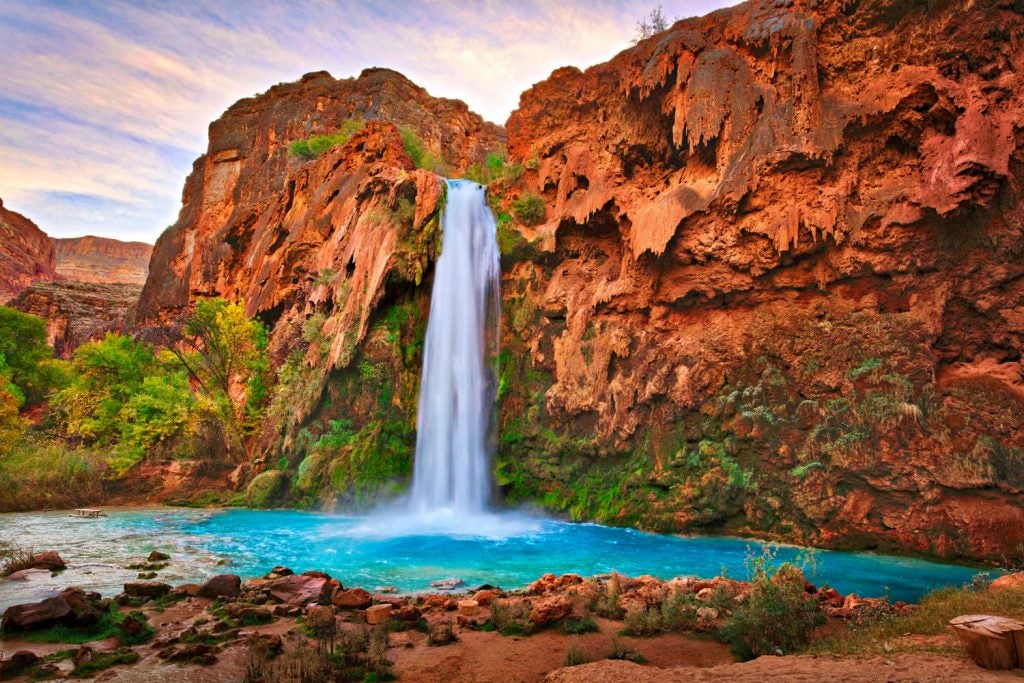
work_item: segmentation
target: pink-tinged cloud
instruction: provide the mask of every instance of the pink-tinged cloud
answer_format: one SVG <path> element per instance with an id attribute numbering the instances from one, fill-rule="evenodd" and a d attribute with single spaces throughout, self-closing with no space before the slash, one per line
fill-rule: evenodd
<path id="1" fill-rule="evenodd" d="M 93 234 L 151 242 L 177 215 L 181 186 L 193 159 L 205 150 L 207 125 L 235 101 L 323 68 L 340 78 L 355 75 L 368 66 L 393 67 L 438 96 L 460 98 L 491 121 L 504 122 L 522 91 L 561 65 L 587 66 L 605 60 L 629 46 L 637 20 L 658 3 L 645 0 L 398 2 L 315 1 L 288 3 L 197 0 L 190 2 L 77 2 L 9 0 L 0 5 L 0 196 L 10 208 L 23 212 L 54 236 Z M 694 16 L 731 4 L 736 0 L 678 0 L 661 4 L 669 17 Z"/>

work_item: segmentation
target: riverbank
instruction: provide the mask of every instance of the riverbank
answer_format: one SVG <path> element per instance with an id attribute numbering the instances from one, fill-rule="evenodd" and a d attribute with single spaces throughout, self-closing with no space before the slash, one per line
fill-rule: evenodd
<path id="1" fill-rule="evenodd" d="M 809 585 L 799 573 L 782 567 L 749 583 L 725 578 L 660 581 L 651 577 L 546 575 L 520 591 L 450 582 L 429 593 L 402 596 L 345 585 L 324 572 L 295 573 L 278 566 L 266 576 L 248 581 L 224 573 L 202 583 L 176 585 L 150 580 L 129 581 L 115 598 L 107 600 L 72 589 L 32 608 L 13 608 L 5 613 L 0 644 L 2 678 L 17 680 L 78 677 L 108 669 L 104 681 L 191 681 L 368 680 L 537 682 L 788 680 L 1022 680 L 1019 674 L 986 672 L 972 664 L 946 624 L 950 617 L 969 612 L 989 612 L 1024 618 L 1024 587 L 946 589 L 913 606 L 860 598 Z M 755 628 L 765 631 L 802 622 L 808 630 L 778 649 L 786 656 L 763 656 L 747 663 L 736 663 L 737 644 L 755 642 L 736 638 L 735 621 L 752 618 L 773 585 L 790 587 L 788 609 Z M 156 552 L 146 559 L 156 567 L 170 559 Z M 800 619 L 809 606 L 817 616 L 813 621 Z M 74 607 L 61 617 L 60 600 Z"/>

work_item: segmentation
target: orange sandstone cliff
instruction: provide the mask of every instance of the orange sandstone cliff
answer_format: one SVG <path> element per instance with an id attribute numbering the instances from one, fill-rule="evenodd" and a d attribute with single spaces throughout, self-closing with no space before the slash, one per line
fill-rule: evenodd
<path id="1" fill-rule="evenodd" d="M 57 272 L 65 279 L 79 282 L 102 283 L 120 283 L 141 285 L 145 283 L 152 246 L 141 242 L 126 242 L 113 239 L 91 236 L 74 238 L 54 238 Z"/>
<path id="2" fill-rule="evenodd" d="M 961 2 L 761 0 L 687 20 L 588 70 L 561 68 L 523 94 L 507 125 L 509 154 L 527 168 L 524 177 L 491 185 L 503 255 L 504 348 L 498 381 L 500 437 L 494 462 L 500 501 L 534 503 L 574 517 L 665 530 L 753 534 L 833 547 L 898 549 L 954 557 L 997 559 L 1024 550 L 1024 385 L 1021 362 L 1024 292 L 1022 37 L 1024 9 L 1011 0 Z M 142 328 L 179 318 L 199 296 L 237 298 L 272 328 L 271 352 L 282 381 L 249 461 L 232 476 L 256 504 L 361 505 L 398 490 L 410 471 L 419 365 L 442 192 L 437 175 L 413 166 L 398 127 L 409 126 L 458 173 L 504 143 L 504 133 L 455 102 L 431 97 L 393 71 L 372 70 L 340 82 L 321 72 L 238 103 L 210 128 L 210 145 L 186 183 L 180 220 L 158 241 L 134 324 Z M 310 161 L 287 153 L 292 141 L 332 131 L 353 115 L 371 120 L 353 139 Z M 534 227 L 504 218 L 524 195 L 539 195 L 547 215 Z"/>
<path id="3" fill-rule="evenodd" d="M 52 280 L 56 278 L 54 245 L 48 236 L 30 220 L 19 214 L 5 208 L 0 199 L 0 304 L 5 302 L 32 283 L 41 280 Z"/>

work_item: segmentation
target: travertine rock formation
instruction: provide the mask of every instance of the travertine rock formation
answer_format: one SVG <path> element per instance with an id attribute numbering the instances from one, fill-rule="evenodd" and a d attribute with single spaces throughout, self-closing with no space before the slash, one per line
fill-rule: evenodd
<path id="1" fill-rule="evenodd" d="M 528 193 L 542 197 L 547 219 L 536 229 L 502 222 L 505 336 L 499 392 L 501 433 L 495 475 L 505 501 L 535 501 L 575 517 L 661 529 L 750 533 L 830 546 L 895 548 L 943 555 L 995 559 L 1024 549 L 1024 389 L 1020 351 L 1024 338 L 1024 210 L 1021 189 L 1024 154 L 1021 43 L 1024 9 L 1013 0 L 843 0 L 755 0 L 672 28 L 589 70 L 560 69 L 525 93 L 508 123 L 508 151 L 528 169 L 523 179 L 491 187 L 501 213 Z M 261 503 L 365 502 L 408 472 L 427 287 L 437 243 L 438 178 L 412 169 L 393 122 L 412 126 L 458 170 L 502 143 L 502 134 L 457 103 L 433 99 L 394 72 L 372 70 L 344 82 L 319 73 L 236 104 L 211 126 L 210 145 L 186 184 L 180 221 L 158 242 L 135 322 L 139 327 L 179 318 L 200 295 L 239 298 L 274 329 L 271 350 L 284 378 L 250 469 L 276 485 L 249 491 Z M 287 154 L 293 140 L 331 131 L 354 114 L 377 120 L 347 143 L 310 162 Z"/>
<path id="2" fill-rule="evenodd" d="M 48 326 L 48 343 L 54 347 L 55 356 L 69 358 L 76 348 L 90 339 L 100 338 L 107 332 L 121 327 L 125 316 L 137 303 L 142 286 L 135 284 L 81 282 L 56 280 L 51 282 L 36 282 L 25 289 L 8 303 L 11 307 L 46 319 Z"/>
<path id="3" fill-rule="evenodd" d="M 140 242 L 126 242 L 113 239 L 91 236 L 73 238 L 55 238 L 56 268 L 59 275 L 68 280 L 80 282 L 144 284 L 148 273 L 149 260 L 153 249 L 152 245 Z"/>
<path id="4" fill-rule="evenodd" d="M 51 280 L 56 278 L 54 247 L 49 237 L 30 220 L 19 214 L 4 208 L 2 200 L 0 200 L 0 303 L 3 303 L 32 283 L 41 280 Z"/>
<path id="5" fill-rule="evenodd" d="M 507 492 L 519 498 L 539 496 L 574 514 L 672 529 L 720 528 L 836 545 L 897 547 L 941 554 L 996 557 L 1024 549 L 1024 368 L 1021 364 L 1024 293 L 1024 119 L 1023 7 L 1006 1 L 947 2 L 762 0 L 684 22 L 585 72 L 562 68 L 526 92 L 507 125 L 511 155 L 528 161 L 526 191 L 543 195 L 548 220 L 534 232 L 534 249 L 508 270 L 504 292 L 514 347 L 528 352 L 531 370 L 551 377 L 505 399 L 504 426 L 516 435 L 503 450 L 499 472 Z M 562 442 L 543 438 L 534 425 L 545 424 Z"/>

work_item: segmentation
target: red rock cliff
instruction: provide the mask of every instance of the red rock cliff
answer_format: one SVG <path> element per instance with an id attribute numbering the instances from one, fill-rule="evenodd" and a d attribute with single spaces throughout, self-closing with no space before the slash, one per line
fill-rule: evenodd
<path id="1" fill-rule="evenodd" d="M 2 200 L 0 200 L 0 303 L 3 303 L 34 282 L 41 280 L 51 280 L 56 278 L 54 247 L 49 237 L 30 220 L 19 214 L 4 208 Z"/>
<path id="2" fill-rule="evenodd" d="M 898 547 L 946 555 L 997 557 L 1024 549 L 1024 365 L 1024 240 L 1024 61 L 1022 4 L 1008 1 L 944 2 L 762 0 L 690 19 L 587 71 L 560 69 L 525 93 L 507 125 L 510 153 L 527 163 L 526 192 L 539 193 L 548 208 L 544 225 L 521 233 L 536 241 L 507 268 L 504 293 L 512 353 L 525 353 L 532 376 L 515 367 L 502 409 L 505 435 L 498 476 L 509 497 L 538 497 L 574 515 L 674 529 L 712 528 L 768 534 L 831 545 Z"/>
<path id="3" fill-rule="evenodd" d="M 75 238 L 55 238 L 56 270 L 64 278 L 78 282 L 144 284 L 148 271 L 149 260 L 153 249 L 152 245 L 140 242 L 126 242 L 118 240 L 92 236 L 86 236 Z"/>

